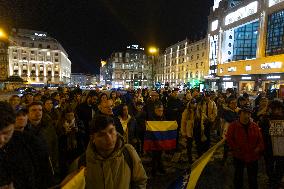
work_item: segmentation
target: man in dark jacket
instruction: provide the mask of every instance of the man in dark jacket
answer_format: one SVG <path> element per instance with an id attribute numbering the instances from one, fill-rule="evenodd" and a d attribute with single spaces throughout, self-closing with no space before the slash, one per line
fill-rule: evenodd
<path id="1" fill-rule="evenodd" d="M 178 90 L 177 88 L 172 91 L 171 95 L 168 100 L 167 107 L 166 116 L 167 120 L 172 121 L 177 121 L 178 125 L 178 130 L 177 128 L 178 133 L 179 133 L 181 125 L 181 120 L 183 109 L 184 111 L 183 103 L 178 97 L 178 92 L 179 88 Z M 177 141 L 180 141 L 179 140 L 179 135 L 177 135 Z M 177 148 L 178 150 L 178 145 L 179 143 L 177 142 Z"/>
<path id="2" fill-rule="evenodd" d="M 0 114 L 1 115 L 0 124 L 0 188 L 8 188 L 35 189 L 42 188 L 44 189 L 52 186 L 52 173 L 49 161 L 48 155 L 47 148 L 43 142 L 42 144 L 39 138 L 29 134 L 30 133 L 14 131 L 15 117 L 16 117 L 11 106 L 3 102 L 0 102 Z"/>
<path id="3" fill-rule="evenodd" d="M 114 116 L 113 111 L 113 100 L 110 99 L 106 101 L 102 101 L 98 106 L 98 110 L 94 118 L 98 115 L 106 115 L 112 117 L 114 120 L 115 125 L 116 129 L 116 131 L 120 133 L 123 136 L 124 133 L 123 128 L 119 119 L 117 118 L 119 117 Z"/>
<path id="4" fill-rule="evenodd" d="M 76 111 L 77 114 L 79 119 L 83 121 L 85 129 L 86 135 L 87 136 L 84 141 L 85 146 L 86 148 L 89 142 L 89 124 L 92 119 L 95 115 L 96 109 L 94 106 L 93 96 L 97 95 L 93 92 L 89 92 L 85 102 L 77 106 Z"/>
<path id="5" fill-rule="evenodd" d="M 25 128 L 26 131 L 30 133 L 34 136 L 39 136 L 37 137 L 41 138 L 42 142 L 46 144 L 48 148 L 48 150 L 54 171 L 58 173 L 58 166 L 59 168 L 58 159 L 58 138 L 56 133 L 55 126 L 50 123 L 52 123 L 49 117 L 43 117 L 42 110 L 42 103 L 40 102 L 32 102 L 28 107 L 28 120 L 29 118 L 28 124 Z"/>

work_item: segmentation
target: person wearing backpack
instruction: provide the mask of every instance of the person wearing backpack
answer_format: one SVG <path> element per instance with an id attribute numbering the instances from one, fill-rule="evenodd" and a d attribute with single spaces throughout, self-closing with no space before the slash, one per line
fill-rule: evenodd
<path id="1" fill-rule="evenodd" d="M 120 134 L 118 134 L 115 128 L 113 118 L 105 115 L 98 115 L 95 119 L 91 121 L 90 126 L 90 141 L 86 151 L 86 188 L 89 189 L 95 188 L 110 189 L 116 188 L 117 189 L 126 189 L 130 188 L 145 189 L 147 182 L 147 176 L 142 164 L 141 160 L 138 155 L 133 146 L 124 143 L 123 138 Z"/>

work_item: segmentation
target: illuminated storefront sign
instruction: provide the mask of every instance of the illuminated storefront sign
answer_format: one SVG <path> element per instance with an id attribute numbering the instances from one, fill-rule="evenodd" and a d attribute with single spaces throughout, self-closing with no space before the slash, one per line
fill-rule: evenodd
<path id="1" fill-rule="evenodd" d="M 240 79 L 245 80 L 251 80 L 251 77 L 243 77 Z"/>
<path id="2" fill-rule="evenodd" d="M 232 79 L 230 78 L 223 78 L 224 81 L 230 81 Z"/>
<path id="3" fill-rule="evenodd" d="M 213 35 L 215 36 L 210 36 L 209 40 L 210 44 L 209 62 L 209 66 L 216 65 L 217 65 L 218 51 L 218 47 L 219 39 L 218 35 Z"/>
<path id="4" fill-rule="evenodd" d="M 228 72 L 234 72 L 238 69 L 235 67 L 229 67 L 228 70 Z"/>
<path id="5" fill-rule="evenodd" d="M 269 5 L 268 6 L 270 7 L 275 5 L 279 3 L 284 1 L 284 0 L 269 0 Z"/>
<path id="6" fill-rule="evenodd" d="M 269 63 L 261 64 L 261 68 L 264 69 L 280 68 L 282 67 L 282 62 L 271 62 L 273 63 Z"/>
<path id="7" fill-rule="evenodd" d="M 212 22 L 211 25 L 211 31 L 215 31 L 218 27 L 218 20 L 216 20 Z"/>
<path id="8" fill-rule="evenodd" d="M 244 7 L 240 8 L 237 10 L 233 12 L 228 14 L 225 18 L 225 25 L 227 25 L 235 22 L 247 17 L 256 13 L 257 13 L 257 9 L 258 3 L 259 2 L 255 1 L 251 3 Z"/>
<path id="9" fill-rule="evenodd" d="M 280 79 L 282 77 L 280 76 L 267 76 L 267 79 Z"/>
<path id="10" fill-rule="evenodd" d="M 214 0 L 214 2 L 213 11 L 219 7 L 219 3 L 223 0 Z"/>

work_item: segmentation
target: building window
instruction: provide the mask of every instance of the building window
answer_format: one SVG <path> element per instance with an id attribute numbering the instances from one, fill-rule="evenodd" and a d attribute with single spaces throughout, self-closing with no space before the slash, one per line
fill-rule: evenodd
<path id="1" fill-rule="evenodd" d="M 199 45 L 197 45 L 197 50 L 199 50 Z"/>
<path id="2" fill-rule="evenodd" d="M 30 47 L 34 47 L 34 43 L 30 43 Z"/>
<path id="3" fill-rule="evenodd" d="M 47 49 L 50 49 L 50 45 L 47 45 Z"/>
<path id="4" fill-rule="evenodd" d="M 34 51 L 31 51 L 31 54 L 34 54 Z"/>
<path id="5" fill-rule="evenodd" d="M 191 57 L 191 60 L 193 60 L 193 54 Z"/>
<path id="6" fill-rule="evenodd" d="M 55 53 L 55 56 L 58 56 L 58 53 Z"/>
<path id="7" fill-rule="evenodd" d="M 255 21 L 257 22 L 250 23 L 235 29 L 234 32 L 234 45 L 233 49 L 234 49 L 233 55 L 233 59 L 234 61 L 239 60 L 251 59 L 256 57 L 257 43 L 258 33 L 259 21 Z"/>
<path id="8" fill-rule="evenodd" d="M 38 44 L 40 45 L 37 47 L 42 48 L 42 44 Z"/>
<path id="9" fill-rule="evenodd" d="M 22 46 L 26 46 L 26 43 L 24 42 L 22 42 Z"/>
<path id="10" fill-rule="evenodd" d="M 197 54 L 197 59 L 199 59 L 199 54 Z"/>
<path id="11" fill-rule="evenodd" d="M 276 12 L 268 16 L 267 36 L 266 43 L 267 43 L 266 48 L 266 55 L 268 56 L 272 55 L 283 54 L 284 52 L 284 10 L 280 10 L 282 11 Z"/>

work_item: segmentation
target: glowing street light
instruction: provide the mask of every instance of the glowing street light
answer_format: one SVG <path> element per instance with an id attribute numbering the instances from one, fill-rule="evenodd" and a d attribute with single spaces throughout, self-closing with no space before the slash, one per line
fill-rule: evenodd
<path id="1" fill-rule="evenodd" d="M 149 49 L 149 53 L 152 55 L 153 63 L 151 65 L 151 70 L 152 68 L 151 73 L 151 82 L 153 89 L 155 86 L 155 79 L 154 81 L 155 74 L 154 69 L 154 65 L 156 65 L 156 61 L 155 57 L 158 53 L 158 48 L 154 47 L 150 47 Z"/>
<path id="2" fill-rule="evenodd" d="M 149 53 L 154 54 L 158 52 L 158 49 L 155 47 L 150 47 L 149 49 Z"/>
<path id="3" fill-rule="evenodd" d="M 7 36 L 3 29 L 0 28 L 0 38 L 5 38 L 6 40 Z"/>

